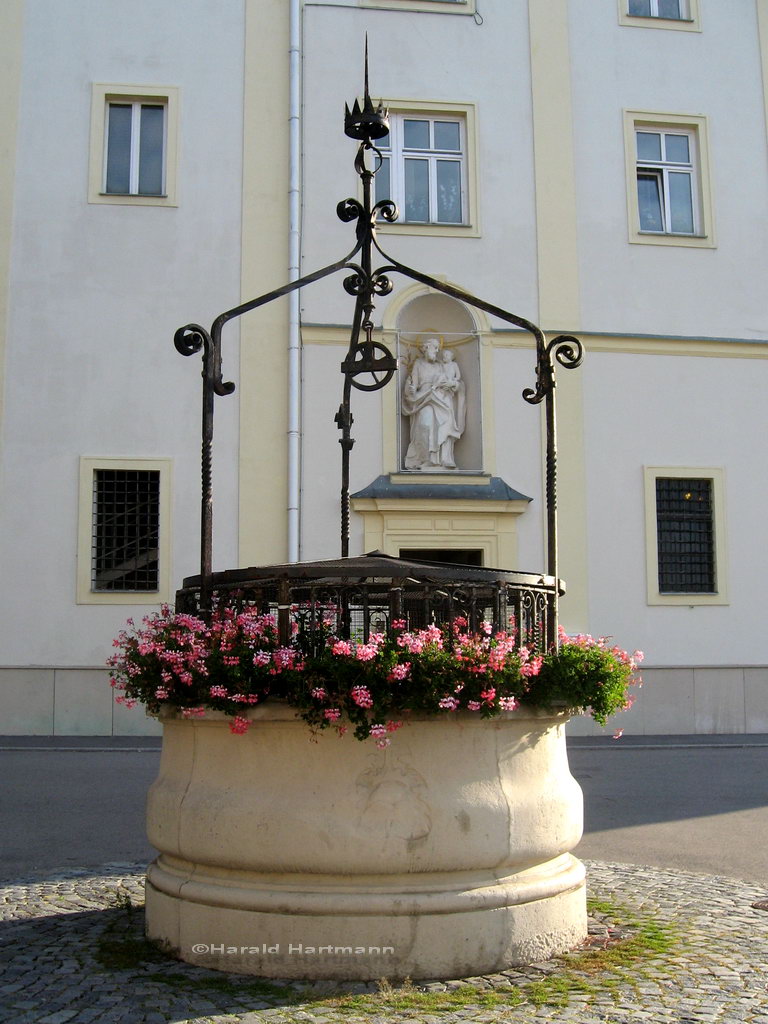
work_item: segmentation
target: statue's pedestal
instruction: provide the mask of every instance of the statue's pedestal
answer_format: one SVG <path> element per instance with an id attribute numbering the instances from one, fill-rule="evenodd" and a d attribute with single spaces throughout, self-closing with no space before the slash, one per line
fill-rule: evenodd
<path id="1" fill-rule="evenodd" d="M 263 976 L 312 979 L 459 978 L 541 960 L 577 945 L 586 935 L 584 869 L 570 853 L 582 832 L 582 795 L 568 768 L 564 731 L 566 716 L 521 709 L 489 722 L 469 713 L 410 719 L 386 751 L 329 730 L 313 740 L 305 723 L 279 702 L 253 709 L 254 724 L 246 735 L 231 735 L 226 718 L 211 711 L 204 721 L 165 717 L 161 771 L 148 796 L 148 836 L 160 855 L 147 871 L 147 934 L 185 961 L 217 969 Z"/>

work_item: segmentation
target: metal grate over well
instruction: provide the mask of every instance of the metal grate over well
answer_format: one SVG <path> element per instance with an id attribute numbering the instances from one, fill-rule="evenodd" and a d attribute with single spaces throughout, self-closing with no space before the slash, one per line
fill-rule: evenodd
<path id="1" fill-rule="evenodd" d="M 371 632 L 389 632 L 393 621 L 404 619 L 409 630 L 433 624 L 451 626 L 456 618 L 463 617 L 474 632 L 484 620 L 491 622 L 495 631 L 514 629 L 521 643 L 539 651 L 553 645 L 556 638 L 555 599 L 565 591 L 562 582 L 548 576 L 476 566 L 402 559 L 375 551 L 358 557 L 241 569 L 212 573 L 212 601 L 242 603 L 276 614 L 283 643 L 289 642 L 293 622 L 302 616 L 310 627 L 323 616 L 335 615 L 337 636 L 367 640 Z M 176 610 L 195 613 L 203 610 L 201 600 L 201 576 L 186 578 L 176 597 Z"/>

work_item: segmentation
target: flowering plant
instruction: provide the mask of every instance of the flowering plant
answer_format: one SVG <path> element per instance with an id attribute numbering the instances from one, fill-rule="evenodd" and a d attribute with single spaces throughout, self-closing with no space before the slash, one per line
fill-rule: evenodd
<path id="1" fill-rule="evenodd" d="M 251 723 L 245 711 L 270 696 L 285 699 L 313 729 L 333 727 L 343 734 L 351 725 L 358 740 L 372 737 L 383 748 L 410 712 L 444 715 L 465 709 L 487 719 L 522 705 L 589 710 L 599 724 L 632 702 L 627 689 L 637 681 L 634 674 L 642 653 L 631 655 L 606 641 L 583 635 L 571 638 L 561 630 L 559 646 L 543 655 L 517 645 L 513 632 L 494 632 L 490 623 L 484 621 L 479 632 L 468 632 L 466 619 L 456 618 L 451 626 L 408 630 L 405 621 L 393 621 L 390 634 L 371 633 L 367 641 L 341 638 L 334 633 L 335 618 L 332 614 L 309 626 L 299 615 L 290 645 L 281 645 L 274 617 L 253 610 L 219 606 L 208 621 L 165 608 L 122 631 L 113 644 L 118 650 L 109 660 L 112 686 L 119 692 L 116 701 L 132 706 L 141 701 L 154 714 L 166 704 L 180 709 L 185 717 L 204 716 L 209 708 L 232 716 L 231 731 L 243 734 Z"/>

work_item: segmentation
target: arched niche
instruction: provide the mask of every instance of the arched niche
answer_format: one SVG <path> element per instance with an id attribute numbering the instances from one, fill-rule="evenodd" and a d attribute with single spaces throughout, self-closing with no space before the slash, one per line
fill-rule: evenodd
<path id="1" fill-rule="evenodd" d="M 403 473 L 483 473 L 482 382 L 479 328 L 473 315 L 463 303 L 443 294 L 430 290 L 412 296 L 400 305 L 393 325 L 398 359 L 397 469 Z M 441 422 L 440 437 L 447 435 L 446 440 L 436 447 L 434 430 L 430 431 L 425 424 Z M 435 390 L 434 404 L 426 393 L 431 385 Z"/>

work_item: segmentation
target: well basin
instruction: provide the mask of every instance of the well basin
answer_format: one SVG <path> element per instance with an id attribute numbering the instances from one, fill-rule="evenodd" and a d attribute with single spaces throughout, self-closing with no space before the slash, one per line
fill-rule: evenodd
<path id="1" fill-rule="evenodd" d="M 246 735 L 232 735 L 227 717 L 212 711 L 203 719 L 184 719 L 175 712 L 163 716 L 164 734 L 160 774 L 148 793 L 148 837 L 160 854 L 147 871 L 146 934 L 187 962 L 222 970 L 269 977 L 346 980 L 460 978 L 542 960 L 580 944 L 587 931 L 584 868 L 570 853 L 582 835 L 582 793 L 569 771 L 564 732 L 567 715 L 522 708 L 487 721 L 468 711 L 428 717 L 409 716 L 386 750 L 327 729 L 315 737 L 289 706 L 270 701 L 248 713 L 254 722 Z"/>

